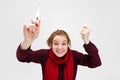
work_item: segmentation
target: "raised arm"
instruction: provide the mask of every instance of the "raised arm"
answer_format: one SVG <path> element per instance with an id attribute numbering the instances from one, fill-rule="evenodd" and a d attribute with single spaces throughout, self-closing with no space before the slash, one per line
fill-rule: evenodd
<path id="1" fill-rule="evenodd" d="M 39 63 L 42 62 L 42 58 L 45 56 L 42 54 L 47 53 L 43 50 L 38 50 L 34 51 L 31 49 L 30 48 L 31 45 L 34 40 L 38 37 L 39 33 L 40 21 L 38 20 L 33 20 L 32 19 L 31 24 L 27 25 L 24 25 L 23 31 L 24 33 L 24 39 L 18 47 L 16 52 L 16 56 L 19 61 L 24 62 L 35 62 Z"/>
<path id="2" fill-rule="evenodd" d="M 83 26 L 82 30 L 81 31 L 82 38 L 85 44 L 84 45 L 85 51 L 89 54 L 77 54 L 76 58 L 78 62 L 78 64 L 79 64 L 93 68 L 101 65 L 101 63 L 100 56 L 99 56 L 97 47 L 89 40 L 89 35 L 91 31 L 90 30 L 88 26 Z"/>
<path id="3" fill-rule="evenodd" d="M 34 40 L 38 37 L 39 33 L 40 25 L 40 21 L 39 20 L 35 21 L 37 20 L 32 20 L 31 23 L 32 24 L 26 25 L 25 24 L 23 29 L 24 35 L 24 39 L 22 43 L 21 44 L 21 49 L 26 50 L 28 49 Z"/>

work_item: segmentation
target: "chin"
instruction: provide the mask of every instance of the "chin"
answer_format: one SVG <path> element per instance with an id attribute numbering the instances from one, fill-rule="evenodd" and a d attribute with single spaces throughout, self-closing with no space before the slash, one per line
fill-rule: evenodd
<path id="1" fill-rule="evenodd" d="M 64 56 L 65 55 L 59 55 L 61 56 L 57 56 L 60 58 Z"/>
<path id="2" fill-rule="evenodd" d="M 63 54 L 61 55 L 55 55 L 58 57 L 63 57 L 65 55 Z"/>

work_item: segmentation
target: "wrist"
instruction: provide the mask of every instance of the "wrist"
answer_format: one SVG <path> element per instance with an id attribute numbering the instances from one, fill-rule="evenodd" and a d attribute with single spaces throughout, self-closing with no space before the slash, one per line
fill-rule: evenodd
<path id="1" fill-rule="evenodd" d="M 31 46 L 32 42 L 33 41 L 27 40 L 26 39 L 22 41 L 24 42 L 21 43 L 21 49 L 26 50 Z"/>
<path id="2" fill-rule="evenodd" d="M 90 40 L 89 42 L 89 39 L 85 39 L 87 40 L 84 40 L 84 42 L 86 45 L 89 44 Z"/>

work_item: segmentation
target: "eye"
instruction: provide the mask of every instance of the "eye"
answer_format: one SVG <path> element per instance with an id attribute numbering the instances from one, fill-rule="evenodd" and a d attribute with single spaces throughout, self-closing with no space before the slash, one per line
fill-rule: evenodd
<path id="1" fill-rule="evenodd" d="M 52 43 L 55 45 L 60 45 L 57 43 Z"/>
<path id="2" fill-rule="evenodd" d="M 67 45 L 67 43 L 63 43 L 62 45 Z"/>

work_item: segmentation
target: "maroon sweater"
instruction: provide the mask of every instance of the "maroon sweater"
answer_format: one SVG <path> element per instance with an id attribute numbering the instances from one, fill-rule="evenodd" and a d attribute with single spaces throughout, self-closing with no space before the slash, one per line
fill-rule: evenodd
<path id="1" fill-rule="evenodd" d="M 75 80 L 76 76 L 77 69 L 77 65 L 88 66 L 89 68 L 93 68 L 97 67 L 101 65 L 101 61 L 98 53 L 98 50 L 95 45 L 91 42 L 90 43 L 86 45 L 84 44 L 83 46 L 85 50 L 88 54 L 84 54 L 80 52 L 73 50 L 72 51 L 73 58 L 74 64 L 74 79 L 72 80 Z M 30 63 L 28 62 L 33 62 L 41 64 L 42 68 L 42 73 L 44 77 L 45 69 L 45 65 L 48 58 L 49 50 L 51 49 L 41 49 L 34 51 L 30 48 L 27 50 L 23 50 L 19 47 L 21 46 L 19 45 L 16 52 L 17 59 L 21 62 L 26 62 Z M 63 80 L 64 78 L 63 71 L 64 73 L 64 64 L 60 64 L 58 65 L 59 67 L 59 73 L 58 80 Z"/>

